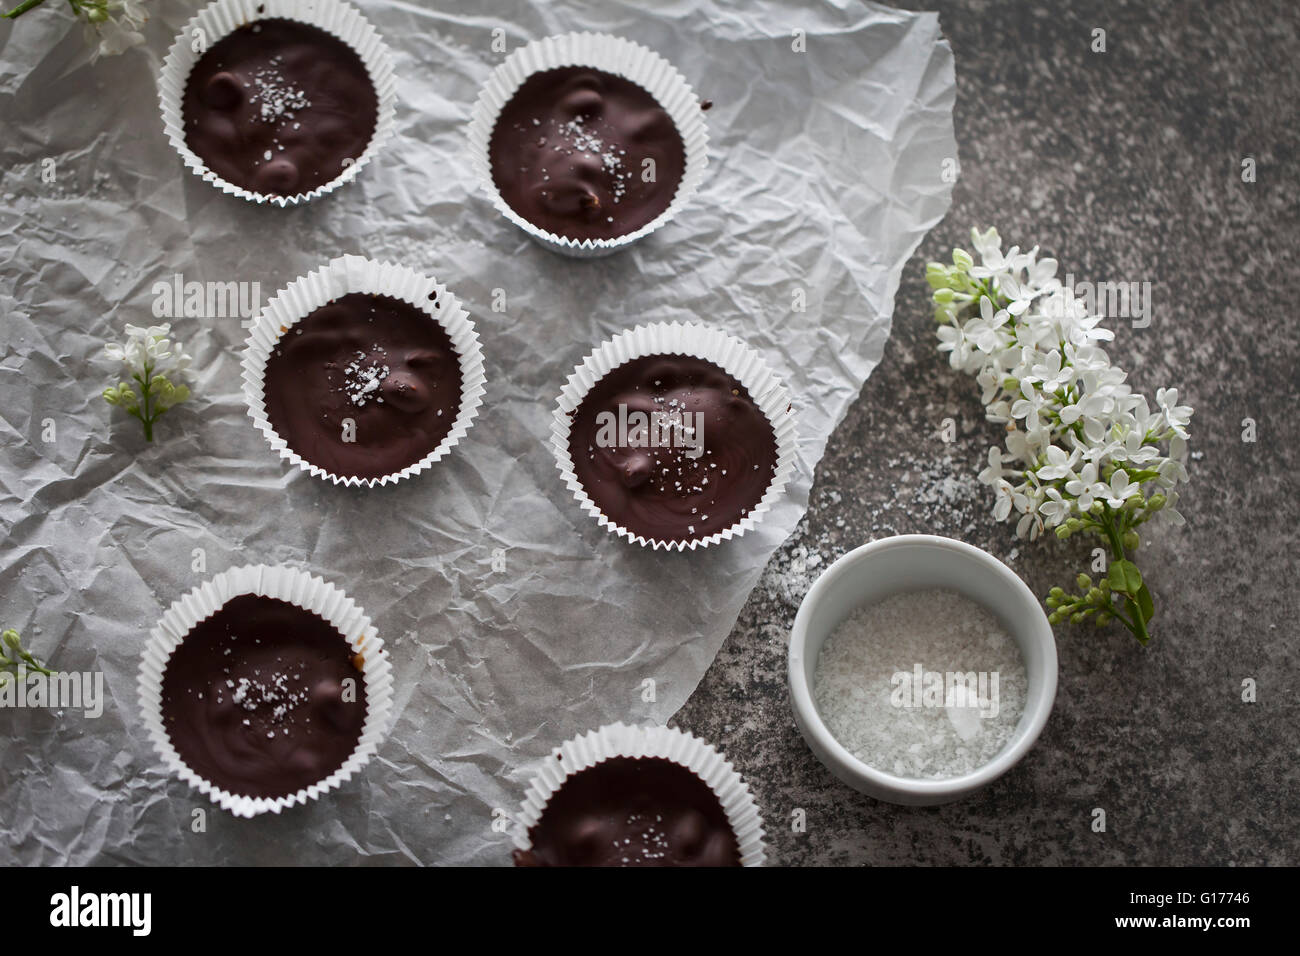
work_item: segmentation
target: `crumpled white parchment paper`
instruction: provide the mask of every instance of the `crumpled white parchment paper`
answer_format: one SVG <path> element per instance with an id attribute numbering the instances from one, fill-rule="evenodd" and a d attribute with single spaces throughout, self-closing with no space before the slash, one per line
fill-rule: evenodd
<path id="1" fill-rule="evenodd" d="M 162 55 L 195 7 L 173 1 L 155 5 L 146 47 L 85 67 L 83 38 L 57 3 L 0 26 L 0 532 L 1 625 L 20 629 L 29 647 L 64 671 L 103 670 L 108 698 L 102 718 L 37 710 L 0 710 L 0 858 L 21 863 L 506 863 L 510 836 L 492 829 L 493 808 L 516 809 L 533 764 L 563 739 L 612 720 L 665 722 L 697 685 L 772 552 L 799 521 L 823 446 L 883 352 L 902 265 L 950 204 L 955 70 L 936 18 L 840 0 L 829 5 L 684 0 L 654 14 L 631 2 L 482 2 L 464 14 L 413 3 L 358 2 L 393 49 L 400 86 L 396 138 L 355 183 L 300 209 L 259 208 L 221 194 L 184 169 L 162 135 L 154 83 Z M 154 283 L 170 279 L 260 282 L 264 301 L 291 279 L 344 252 L 397 260 L 446 281 L 474 315 L 490 375 L 484 408 L 465 442 L 427 475 L 376 491 L 337 488 L 282 465 L 247 419 L 239 387 L 240 319 L 176 319 L 175 331 L 197 358 L 196 400 L 162 419 L 154 446 L 145 445 L 137 423 L 98 398 L 117 373 L 98 357 L 125 322 L 151 322 Z M 141 729 L 134 685 L 141 647 L 164 608 L 196 583 L 229 566 L 257 561 L 306 567 L 343 587 L 375 620 L 395 664 L 397 720 L 377 759 L 339 793 L 279 816 L 237 821 L 164 774 Z M 725 328 L 765 354 L 796 396 L 801 460 L 787 497 L 753 534 L 701 553 L 666 554 L 630 547 L 596 527 L 561 486 L 546 438 L 554 401 L 571 368 L 598 342 L 641 321 L 699 320 Z M 502 28 L 508 50 L 545 35 L 587 28 L 628 36 L 665 55 L 709 101 L 710 169 L 698 196 L 676 221 L 630 251 L 600 261 L 567 261 L 531 243 L 477 195 L 464 154 L 464 124 L 483 80 L 505 54 L 492 52 L 492 30 Z M 195 808 L 206 808 L 206 831 L 194 832 Z M 504 290 L 506 311 L 491 311 L 494 289 Z M 505 571 L 493 571 L 493 550 L 503 548 Z"/>

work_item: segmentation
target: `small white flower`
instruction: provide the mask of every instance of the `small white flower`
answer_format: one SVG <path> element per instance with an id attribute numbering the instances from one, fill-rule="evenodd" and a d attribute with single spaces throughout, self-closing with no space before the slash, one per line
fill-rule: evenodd
<path id="1" fill-rule="evenodd" d="M 1159 472 L 1161 483 L 1167 487 L 1171 487 L 1178 482 L 1188 482 L 1188 475 L 1184 466 L 1181 462 L 1173 458 L 1165 458 L 1155 468 Z"/>
<path id="2" fill-rule="evenodd" d="M 1105 444 L 1108 427 L 1106 421 L 1100 418 L 1086 417 L 1080 420 L 1084 431 L 1084 439 L 1088 446 L 1084 452 L 1084 457 L 1090 460 L 1099 461 L 1111 454 L 1112 449 Z"/>
<path id="3" fill-rule="evenodd" d="M 1075 369 L 1068 364 L 1063 364 L 1062 353 L 1053 349 L 1042 363 L 1034 365 L 1028 380 L 1041 383 L 1042 392 L 1051 394 L 1073 382 L 1076 373 Z"/>
<path id="4" fill-rule="evenodd" d="M 940 340 L 939 351 L 951 353 L 949 357 L 950 365 L 955 369 L 962 369 L 970 357 L 970 347 L 961 328 L 956 325 L 940 325 L 937 333 Z"/>
<path id="5" fill-rule="evenodd" d="M 1027 538 L 1031 541 L 1035 541 L 1043 529 L 1043 521 L 1038 515 L 1032 512 L 1028 512 L 1023 515 L 1017 524 L 1016 535 L 1021 538 Z"/>
<path id="6" fill-rule="evenodd" d="M 1025 433 L 1011 426 L 1005 440 L 1005 445 L 1013 460 L 1029 462 L 1035 456 L 1030 451 Z"/>
<path id="7" fill-rule="evenodd" d="M 1052 528 L 1058 526 L 1070 515 L 1072 508 L 1072 503 L 1064 500 L 1058 490 L 1052 486 L 1046 489 L 1047 498 L 1039 507 L 1039 512 L 1045 520 L 1046 528 Z"/>
<path id="8" fill-rule="evenodd" d="M 988 485 L 995 485 L 1002 480 L 1006 474 L 1002 467 L 1005 460 L 1000 450 L 995 446 L 989 448 L 987 457 L 988 465 L 978 474 L 978 480 L 982 483 Z"/>
<path id="9" fill-rule="evenodd" d="M 1012 485 L 1007 480 L 998 480 L 995 487 L 996 497 L 993 513 L 995 520 L 1002 521 L 1010 515 L 1015 499 L 1015 493 Z"/>
<path id="10" fill-rule="evenodd" d="M 1078 377 L 1088 383 L 1088 391 L 1101 391 L 1103 384 L 1103 379 L 1111 368 L 1108 357 L 1102 349 L 1089 345 L 1066 344 L 1064 350 L 1066 359 L 1075 369 Z"/>
<path id="11" fill-rule="evenodd" d="M 1028 268 L 1028 284 L 1036 288 L 1044 288 L 1055 277 L 1058 267 L 1058 261 L 1049 257 L 1037 261 Z"/>
<path id="12" fill-rule="evenodd" d="M 1166 496 L 1166 503 L 1160 514 L 1163 520 L 1178 526 L 1182 526 L 1186 524 L 1184 517 L 1177 510 L 1175 506 L 1179 497 L 1178 493 L 1170 491 Z"/>
<path id="13" fill-rule="evenodd" d="M 1188 437 L 1186 427 L 1193 413 L 1193 408 L 1185 405 L 1181 406 L 1177 405 L 1178 395 L 1178 388 L 1161 388 L 1156 391 L 1156 403 L 1160 408 L 1169 426 L 1177 436 L 1184 439 Z"/>
<path id="14" fill-rule="evenodd" d="M 1066 482 L 1065 488 L 1067 493 L 1074 496 L 1077 501 L 1080 513 L 1085 514 L 1090 510 L 1097 496 L 1106 487 L 1098 481 L 1098 466 L 1093 462 L 1086 462 L 1080 470 L 1077 476 Z"/>
<path id="15" fill-rule="evenodd" d="M 976 380 L 981 387 L 982 393 L 982 404 L 987 406 L 992 403 L 1000 388 L 1000 380 L 995 368 L 987 366 L 978 373 Z"/>
<path id="16" fill-rule="evenodd" d="M 1136 496 L 1140 493 L 1140 485 L 1131 482 L 1127 473 L 1123 468 L 1117 468 L 1112 474 L 1109 484 L 1103 484 L 1098 487 L 1099 497 L 1107 503 L 1111 508 L 1121 508 L 1129 498 Z"/>
<path id="17" fill-rule="evenodd" d="M 971 231 L 971 244 L 983 259 L 987 259 L 1000 254 L 1001 239 L 996 228 L 990 227 L 986 232 L 981 233 L 973 227 Z"/>
<path id="18" fill-rule="evenodd" d="M 1003 330 L 1010 318 L 1008 311 L 1004 309 L 995 310 L 987 295 L 980 298 L 980 317 L 970 321 L 963 328 L 964 335 L 980 350 L 991 355 L 1000 352 L 1005 346 L 1009 337 Z"/>
<path id="19" fill-rule="evenodd" d="M 1035 431 L 1041 428 L 1039 413 L 1045 402 L 1044 396 L 1034 389 L 1032 383 L 1025 383 L 1022 387 L 1022 398 L 1014 402 L 1011 409 L 1012 415 L 1015 419 L 1025 419 L 1027 428 L 1031 431 Z"/>
<path id="20" fill-rule="evenodd" d="M 1084 394 L 1073 403 L 1064 406 L 1059 413 L 1061 422 L 1066 425 L 1070 425 L 1082 418 L 1096 418 L 1105 412 L 1109 401 L 1104 395 Z"/>
<path id="21" fill-rule="evenodd" d="M 1046 450 L 1046 463 L 1038 468 L 1036 473 L 1042 481 L 1051 481 L 1074 477 L 1073 469 L 1080 456 L 1078 449 L 1068 453 L 1058 445 L 1051 445 Z"/>
<path id="22" fill-rule="evenodd" d="M 1133 465 L 1142 466 L 1158 458 L 1159 454 L 1156 448 L 1145 442 L 1145 433 L 1136 429 L 1125 435 L 1123 450 L 1119 454 L 1123 460 Z"/>
<path id="23" fill-rule="evenodd" d="M 989 404 L 986 409 L 986 420 L 993 423 L 1006 424 L 1013 421 L 1010 402 L 1005 399 Z"/>

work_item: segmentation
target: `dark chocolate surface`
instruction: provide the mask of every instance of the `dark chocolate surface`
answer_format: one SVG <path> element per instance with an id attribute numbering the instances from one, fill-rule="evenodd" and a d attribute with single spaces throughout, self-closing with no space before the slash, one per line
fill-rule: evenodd
<path id="1" fill-rule="evenodd" d="M 361 157 L 377 128 L 378 102 L 374 86 L 359 55 L 340 39 L 317 27 L 286 19 L 268 18 L 243 26 L 218 41 L 196 62 L 188 79 L 181 106 L 187 145 L 216 173 L 232 184 L 263 194 L 292 195 L 308 192 L 337 178 L 349 162 Z"/>
<path id="2" fill-rule="evenodd" d="M 314 311 L 285 332 L 267 362 L 264 381 L 267 418 L 278 433 L 302 458 L 336 475 L 375 478 L 394 473 L 428 456 L 449 433 L 460 409 L 461 376 L 458 356 L 448 333 L 436 319 L 408 303 L 389 297 L 352 292 Z M 353 421 L 353 430 L 346 430 L 345 420 Z"/>
<path id="3" fill-rule="evenodd" d="M 345 762 L 357 746 L 366 715 L 365 680 L 353 661 L 354 651 L 343 635 L 323 618 L 294 604 L 256 595 L 240 595 L 194 627 L 173 652 L 162 677 L 162 712 L 164 726 L 181 759 L 197 774 L 231 793 L 270 798 L 287 795 L 325 779 Z M 345 694 L 344 680 L 353 681 L 351 694 Z"/>
<path id="4" fill-rule="evenodd" d="M 684 173 L 686 148 L 670 116 L 644 88 L 613 74 L 584 67 L 566 67 L 537 73 L 524 82 L 505 105 L 494 128 L 489 148 L 493 180 L 507 204 L 527 221 L 560 236 L 575 239 L 612 238 L 628 234 L 653 221 L 668 208 Z M 646 160 L 653 160 L 653 181 L 647 182 Z"/>
<path id="5" fill-rule="evenodd" d="M 721 803 L 708 785 L 692 771 L 668 759 L 614 757 L 571 775 L 551 797 L 537 823 L 530 830 L 531 851 L 515 851 L 514 858 L 518 866 L 711 867 L 740 865 L 739 846 Z"/>
<path id="6" fill-rule="evenodd" d="M 711 362 L 689 356 L 667 355 L 635 359 L 612 370 L 591 389 L 574 413 L 569 446 L 575 473 L 594 503 L 615 523 L 653 540 L 686 541 L 707 537 L 740 521 L 762 498 L 775 471 L 777 449 L 774 428 L 740 383 Z M 620 405 L 630 413 L 681 415 L 682 423 L 702 421 L 701 454 L 693 458 L 674 429 L 658 448 L 627 430 L 627 443 L 609 443 L 609 433 L 602 434 L 602 412 L 618 416 Z"/>

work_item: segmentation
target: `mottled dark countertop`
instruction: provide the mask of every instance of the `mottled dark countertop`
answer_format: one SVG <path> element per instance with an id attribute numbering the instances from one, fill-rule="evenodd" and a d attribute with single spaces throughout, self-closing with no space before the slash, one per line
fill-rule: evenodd
<path id="1" fill-rule="evenodd" d="M 1300 283 L 1300 207 L 1297 185 L 1300 17 L 1292 3 L 1134 3 L 1054 5 L 1049 14 L 1026 2 L 938 3 L 957 66 L 956 128 L 962 170 L 951 211 L 905 270 L 885 357 L 833 439 L 818 470 L 808 517 L 774 559 L 725 646 L 675 723 L 718 744 L 751 783 L 768 823 L 773 862 L 781 864 L 1300 864 L 1300 709 L 1297 705 L 1298 538 L 1296 410 L 1300 381 L 1290 299 Z M 1110 353 L 1144 393 L 1172 385 L 1193 406 L 1191 479 L 1180 507 L 1189 524 L 1145 534 L 1140 563 L 1156 595 L 1155 640 L 1144 650 L 1123 628 L 1059 627 L 1060 681 L 1054 712 L 1038 744 L 1018 767 L 979 795 L 942 808 L 914 809 L 881 804 L 838 783 L 809 752 L 793 723 L 786 685 L 786 642 L 800 598 L 827 563 L 862 542 L 895 533 L 928 532 L 960 538 L 1005 559 L 1040 595 L 1083 569 L 1091 542 L 1020 542 L 990 515 L 992 495 L 974 480 L 997 430 L 984 422 L 973 380 L 953 372 L 937 352 L 923 263 L 967 242 L 970 225 L 998 225 L 1006 243 L 1039 244 L 1080 280 L 1152 282 L 1152 324 L 1140 330 L 1121 320 Z M 958 423 L 958 440 L 946 444 L 938 433 L 949 416 Z M 1244 678 L 1258 683 L 1258 703 L 1241 702 Z M 1257 182 L 1242 182 L 1242 159 L 1255 159 Z M 1106 30 L 1106 53 L 1092 52 L 1093 29 Z M 806 811 L 807 832 L 791 832 L 794 809 Z M 1106 833 L 1090 828 L 1096 807 L 1106 809 Z M 1255 421 L 1257 442 L 1242 441 L 1246 418 Z"/>

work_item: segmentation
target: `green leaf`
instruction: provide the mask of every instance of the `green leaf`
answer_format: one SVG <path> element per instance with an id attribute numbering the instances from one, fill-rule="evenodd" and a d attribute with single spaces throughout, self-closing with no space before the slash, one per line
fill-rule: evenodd
<path id="1" fill-rule="evenodd" d="M 1134 563 L 1125 559 L 1113 562 L 1110 566 L 1108 572 L 1108 579 L 1113 590 L 1135 596 L 1144 587 L 1140 571 Z"/>
<path id="2" fill-rule="evenodd" d="M 1154 479 L 1159 477 L 1159 472 L 1149 469 L 1144 469 L 1140 470 L 1125 468 L 1130 478 L 1131 482 L 1140 484 Z"/>
<path id="3" fill-rule="evenodd" d="M 1150 622 L 1154 615 L 1154 607 L 1152 597 L 1146 585 L 1143 583 L 1137 592 L 1136 599 L 1137 606 L 1145 622 Z"/>

